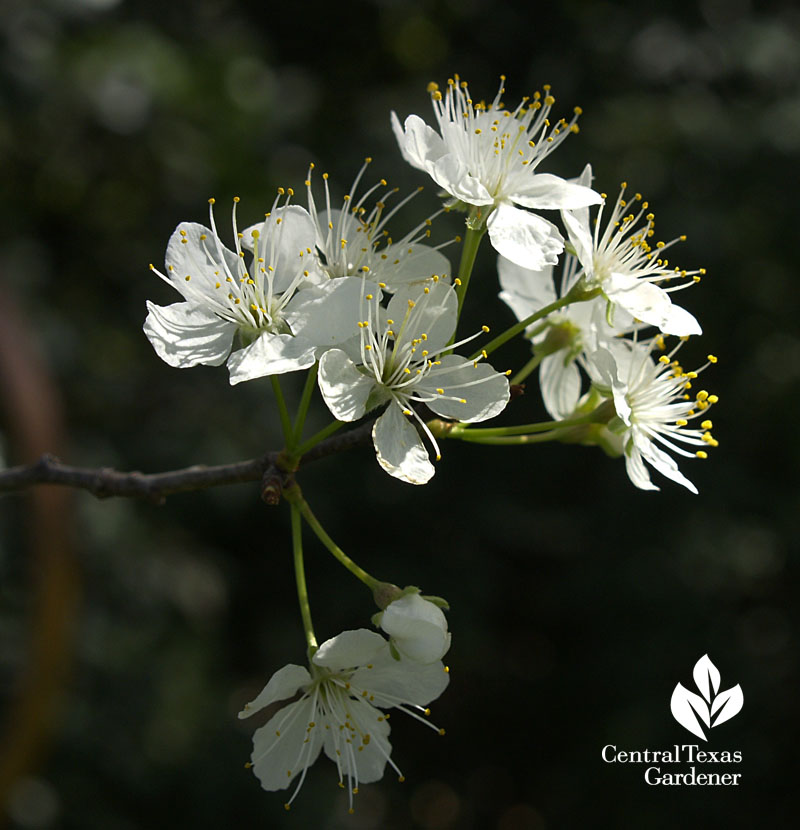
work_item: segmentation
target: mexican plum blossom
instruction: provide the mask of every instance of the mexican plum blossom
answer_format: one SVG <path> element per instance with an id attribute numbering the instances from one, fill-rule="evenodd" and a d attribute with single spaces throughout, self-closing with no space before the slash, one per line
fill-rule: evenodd
<path id="1" fill-rule="evenodd" d="M 333 416 L 342 421 L 355 421 L 379 406 L 388 405 L 375 422 L 372 435 L 378 462 L 390 475 L 412 484 L 425 484 L 436 472 L 419 433 L 409 419 L 415 420 L 432 444 L 438 461 L 440 455 L 438 444 L 414 406 L 423 403 L 440 417 L 465 422 L 478 422 L 494 417 L 504 409 L 509 399 L 509 385 L 506 377 L 478 359 L 467 359 L 448 352 L 479 335 L 448 345 L 457 325 L 457 299 L 453 287 L 432 278 L 429 286 L 397 290 L 385 311 L 380 304 L 380 289 L 366 283 L 361 308 L 359 353 L 352 358 L 342 349 L 331 349 L 320 359 L 318 382 L 323 397 Z"/>
<path id="2" fill-rule="evenodd" d="M 680 471 L 675 460 L 658 445 L 680 456 L 707 458 L 706 448 L 719 445 L 711 433 L 712 423 L 706 416 L 706 410 L 717 401 L 717 396 L 700 389 L 693 398 L 688 392 L 701 371 L 718 359 L 712 355 L 708 355 L 708 362 L 698 370 L 686 372 L 674 356 L 681 343 L 669 354 L 663 354 L 657 360 L 652 357 L 652 346 L 663 346 L 663 338 L 657 337 L 647 344 L 623 340 L 617 341 L 591 354 L 586 365 L 592 375 L 595 386 L 613 399 L 617 417 L 608 425 L 610 430 L 621 436 L 628 476 L 634 485 L 643 490 L 659 490 L 651 481 L 645 461 L 664 476 L 697 494 L 697 489 Z M 692 452 L 680 446 L 677 442 L 700 448 Z M 689 422 L 702 418 L 699 428 L 688 426 Z"/>
<path id="3" fill-rule="evenodd" d="M 501 254 L 519 265 L 538 270 L 548 264 L 555 264 L 564 246 L 564 240 L 554 224 L 527 210 L 576 209 L 600 203 L 602 198 L 587 186 L 567 181 L 555 175 L 536 172 L 538 165 L 572 133 L 578 133 L 577 120 L 581 110 L 576 107 L 572 120 L 551 121 L 549 115 L 555 100 L 547 86 L 531 98 L 527 97 L 513 110 L 508 110 L 502 102 L 504 77 L 493 101 L 489 104 L 473 102 L 467 85 L 456 76 L 449 80 L 444 95 L 435 83 L 429 85 L 438 132 L 416 115 L 410 115 L 402 126 L 396 114 L 392 112 L 392 125 L 404 158 L 414 167 L 425 172 L 456 201 L 484 209 L 491 244 Z"/>
<path id="4" fill-rule="evenodd" d="M 377 615 L 379 625 L 390 637 L 390 642 L 401 655 L 424 664 L 440 660 L 449 649 L 451 638 L 444 613 L 438 605 L 422 596 L 415 590 L 391 602 L 381 614 Z"/>
<path id="5" fill-rule="evenodd" d="M 391 292 L 402 286 L 421 282 L 434 276 L 444 280 L 450 273 L 450 262 L 440 251 L 441 246 L 431 246 L 422 242 L 431 235 L 432 216 L 396 240 L 389 233 L 387 225 L 397 212 L 420 192 L 421 187 L 391 206 L 391 200 L 398 191 L 383 179 L 357 196 L 358 186 L 372 159 L 367 157 L 344 199 L 341 209 L 331 208 L 331 198 L 327 172 L 322 175 L 324 186 L 324 207 L 317 207 L 312 188 L 312 164 L 305 184 L 308 191 L 308 210 L 316 229 L 316 242 L 321 268 L 329 277 L 364 276 L 372 282 L 382 283 L 387 291 Z"/>
<path id="6" fill-rule="evenodd" d="M 157 354 L 169 365 L 182 368 L 203 364 L 217 366 L 227 361 L 231 384 L 266 376 L 310 368 L 324 348 L 334 346 L 351 336 L 351 309 L 358 306 L 361 279 L 349 278 L 332 281 L 319 271 L 315 254 L 316 227 L 305 209 L 288 203 L 279 208 L 277 200 L 263 221 L 240 233 L 236 224 L 236 198 L 233 210 L 234 252 L 224 246 L 217 232 L 213 212 L 214 200 L 210 200 L 210 229 L 198 223 L 181 223 L 169 239 L 166 255 L 166 273 L 150 268 L 182 295 L 185 301 L 164 307 L 147 301 L 148 315 L 143 328 Z M 251 253 L 249 265 L 245 251 Z"/>
<path id="7" fill-rule="evenodd" d="M 308 668 L 290 663 L 277 671 L 257 697 L 239 713 L 239 718 L 247 718 L 274 703 L 300 695 L 299 699 L 284 706 L 254 733 L 251 767 L 266 791 L 282 790 L 296 783 L 294 792 L 286 805 L 287 810 L 299 791 L 307 771 L 323 751 L 336 764 L 340 786 L 348 788 L 352 813 L 352 795 L 357 793 L 360 785 L 374 782 L 382 778 L 387 762 L 404 781 L 399 767 L 391 760 L 390 727 L 384 709 L 396 708 L 442 734 L 427 718 L 430 712 L 427 705 L 441 695 L 449 681 L 448 671 L 440 661 L 424 665 L 408 659 L 392 657 L 388 641 L 375 632 L 361 629 L 342 633 L 324 642 L 314 654 Z"/>
<path id="8" fill-rule="evenodd" d="M 606 313 L 607 302 L 601 295 L 590 300 L 573 303 L 553 311 L 528 331 L 535 354 L 544 354 L 539 367 L 539 383 L 545 408 L 554 419 L 564 419 L 573 414 L 580 400 L 582 389 L 582 379 L 578 365 L 585 350 L 592 351 L 622 334 L 629 332 L 635 328 L 633 318 L 622 310 L 614 316 L 615 327 L 610 325 Z M 536 271 L 519 266 L 498 255 L 498 273 L 501 289 L 499 296 L 511 309 L 519 320 L 525 320 L 537 311 L 566 296 L 580 280 L 581 272 L 576 258 L 569 254 L 565 257 L 560 283 L 557 291 L 552 266 Z"/>
<path id="9" fill-rule="evenodd" d="M 638 193 L 634 195 L 632 207 L 625 198 L 626 186 L 624 182 L 606 223 L 602 224 L 604 206 L 600 207 L 596 220 L 592 226 L 589 208 L 563 210 L 562 216 L 572 245 L 583 269 L 586 290 L 599 289 L 611 305 L 620 307 L 640 321 L 657 327 L 665 334 L 683 336 L 701 334 L 701 328 L 694 316 L 671 301 L 670 293 L 698 282 L 705 269 L 690 272 L 670 265 L 664 253 L 677 242 L 685 240 L 683 236 L 665 243 L 660 241 L 653 246 L 649 241 L 655 234 L 654 214 L 647 212 L 649 206 Z M 592 178 L 591 166 L 587 165 L 577 182 L 588 186 Z M 663 284 L 678 279 L 684 281 L 666 288 Z"/>

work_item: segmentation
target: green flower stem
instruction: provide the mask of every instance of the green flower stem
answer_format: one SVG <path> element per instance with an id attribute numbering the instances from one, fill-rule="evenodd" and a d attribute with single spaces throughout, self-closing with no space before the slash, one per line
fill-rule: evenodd
<path id="1" fill-rule="evenodd" d="M 536 434 L 513 435 L 499 436 L 485 436 L 472 431 L 466 431 L 456 436 L 452 436 L 464 441 L 490 445 L 520 445 L 532 443 L 541 443 L 559 439 L 561 436 L 561 430 L 553 430 L 553 431 Z"/>
<path id="2" fill-rule="evenodd" d="M 539 365 L 546 355 L 543 352 L 532 356 L 530 360 L 514 375 L 510 378 L 509 383 L 512 385 L 519 384 L 533 372 Z"/>
<path id="3" fill-rule="evenodd" d="M 309 371 L 306 380 L 294 425 L 293 432 L 293 440 L 296 445 L 301 439 L 306 417 L 316 382 L 318 370 L 318 361 Z"/>
<path id="4" fill-rule="evenodd" d="M 307 589 L 303 556 L 302 537 L 302 527 L 301 510 L 297 504 L 291 503 L 291 522 L 295 578 L 305 637 L 310 653 L 316 651 L 318 645 L 313 628 Z"/>
<path id="5" fill-rule="evenodd" d="M 541 422 L 515 426 L 491 428 L 473 428 L 468 424 L 455 424 L 446 431 L 444 437 L 465 440 L 474 440 L 465 436 L 501 437 L 540 433 L 568 428 L 585 424 L 597 422 L 598 416 L 593 412 L 586 415 L 570 419 Z"/>
<path id="6" fill-rule="evenodd" d="M 324 440 L 346 424 L 345 422 L 336 420 L 315 434 L 295 449 L 292 455 L 298 459 L 317 444 Z"/>
<path id="7" fill-rule="evenodd" d="M 270 379 L 277 403 L 286 446 L 286 449 L 290 452 L 294 451 L 295 440 L 291 420 L 282 391 L 278 377 L 273 374 Z"/>
<path id="8" fill-rule="evenodd" d="M 457 279 L 456 290 L 458 301 L 458 319 L 460 319 L 462 308 L 468 288 L 476 257 L 481 241 L 486 232 L 486 224 L 481 218 L 481 208 L 472 207 L 466 224 L 467 229 L 462 250 Z"/>
<path id="9" fill-rule="evenodd" d="M 475 360 L 483 353 L 488 355 L 514 337 L 525 330 L 528 326 L 555 311 L 565 306 L 570 304 L 574 301 L 568 295 L 563 298 L 559 299 L 548 305 L 521 321 L 507 329 L 499 335 L 492 339 L 484 348 L 477 351 L 468 359 Z"/>
<path id="10" fill-rule="evenodd" d="M 337 560 L 373 592 L 383 583 L 373 577 L 360 567 L 337 546 L 318 521 L 300 492 L 299 487 L 295 486 L 284 491 L 284 495 L 292 504 L 293 509 L 297 509 L 322 543 Z"/>
<path id="11" fill-rule="evenodd" d="M 531 324 L 547 316 L 553 312 L 568 305 L 593 299 L 600 294 L 600 289 L 588 289 L 583 285 L 583 280 L 579 280 L 565 296 L 544 307 L 518 323 L 510 327 L 490 341 L 484 348 L 477 351 L 469 358 L 472 360 L 477 359 L 482 353 L 489 354 L 523 331 Z"/>

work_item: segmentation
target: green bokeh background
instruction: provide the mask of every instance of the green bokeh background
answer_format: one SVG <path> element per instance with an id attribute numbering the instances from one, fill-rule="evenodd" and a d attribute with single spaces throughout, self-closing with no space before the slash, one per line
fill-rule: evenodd
<path id="1" fill-rule="evenodd" d="M 795 244 L 800 140 L 800 16 L 792 3 L 733 0 L 647 3 L 358 0 L 344 4 L 200 0 L 189 4 L 122 0 L 8 0 L 0 7 L 2 119 L 0 123 L 0 278 L 23 310 L 62 397 L 69 442 L 62 455 L 72 463 L 149 471 L 248 458 L 280 444 L 268 383 L 229 387 L 225 369 L 174 370 L 159 361 L 141 332 L 146 298 L 164 304 L 176 299 L 150 272 L 178 220 L 204 221 L 207 198 L 240 196 L 243 225 L 268 210 L 278 185 L 301 188 L 309 161 L 326 171 L 341 195 L 367 154 L 375 159 L 370 172 L 405 190 L 428 185 L 397 222 L 418 222 L 435 208 L 435 187 L 403 163 L 389 128 L 389 113 L 431 115 L 425 85 L 459 71 L 476 97 L 492 97 L 503 72 L 510 104 L 549 81 L 563 115 L 582 105 L 581 131 L 546 162 L 547 171 L 573 177 L 591 160 L 598 188 L 613 194 L 623 178 L 651 201 L 662 236 L 689 235 L 672 259 L 710 275 L 681 298 L 702 322 L 706 334 L 681 352 L 686 367 L 720 356 L 703 381 L 722 400 L 713 417 L 720 446 L 707 462 L 685 464 L 699 497 L 666 482 L 661 493 L 638 492 L 621 464 L 589 448 L 544 445 L 515 451 L 447 443 L 434 481 L 420 489 L 383 475 L 368 448 L 309 467 L 300 481 L 328 532 L 370 572 L 450 599 L 452 683 L 432 713 L 445 738 L 394 716 L 394 756 L 408 779 L 363 787 L 352 817 L 327 760 L 314 766 L 290 814 L 244 770 L 252 727 L 234 716 L 278 666 L 303 660 L 302 632 L 294 596 L 286 509 L 267 509 L 249 484 L 169 498 L 164 507 L 76 494 L 73 546 L 83 584 L 71 667 L 47 750 L 11 796 L 8 827 L 76 830 L 152 828 L 520 828 L 790 826 L 790 775 L 798 734 L 797 412 L 800 351 Z M 668 713 L 671 691 L 706 651 L 722 672 L 723 689 L 740 682 L 746 700 L 741 715 L 713 732 L 709 747 L 743 751 L 740 788 L 648 788 L 641 767 L 603 764 L 600 748 L 657 749 L 694 741 Z M 0 698 L 10 705 L 24 664 L 31 606 L 25 495 L 0 501 Z M 312 607 L 319 637 L 368 624 L 371 598 L 309 538 L 307 556 Z M 483 249 L 470 292 L 470 324 L 509 325 L 511 315 L 498 301 L 492 254 Z M 543 416 L 534 383 L 512 414 L 519 423 Z M 7 422 L 2 422 L 8 463 L 22 463 Z M 452 215 L 434 225 L 440 241 L 460 231 Z M 527 357 L 522 347 L 500 353 L 514 367 Z M 327 422 L 318 400 L 316 424 Z"/>

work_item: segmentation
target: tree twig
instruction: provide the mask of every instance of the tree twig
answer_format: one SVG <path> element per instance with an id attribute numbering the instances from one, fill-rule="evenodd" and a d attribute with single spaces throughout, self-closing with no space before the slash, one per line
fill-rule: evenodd
<path id="1" fill-rule="evenodd" d="M 85 468 L 65 464 L 51 454 L 44 454 L 33 464 L 13 467 L 0 472 L 0 494 L 17 491 L 39 484 L 55 484 L 87 490 L 99 498 L 118 497 L 141 498 L 158 504 L 163 503 L 167 495 L 238 483 L 257 481 L 270 481 L 273 489 L 276 476 L 285 476 L 287 472 L 281 469 L 280 452 L 270 451 L 259 457 L 230 464 L 211 466 L 198 465 L 162 473 L 121 472 L 108 468 Z M 371 434 L 372 421 L 347 432 L 332 436 L 309 451 L 301 460 L 301 465 L 367 443 Z M 264 500 L 274 504 L 271 497 Z"/>

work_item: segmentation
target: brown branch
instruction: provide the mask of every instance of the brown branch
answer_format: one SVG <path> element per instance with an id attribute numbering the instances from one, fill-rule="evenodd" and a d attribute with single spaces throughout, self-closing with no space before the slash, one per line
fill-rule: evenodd
<path id="1" fill-rule="evenodd" d="M 0 472 L 0 493 L 22 490 L 37 484 L 55 484 L 87 490 L 101 499 L 114 496 L 140 498 L 159 504 L 163 503 L 167 495 L 244 482 L 262 481 L 265 501 L 273 504 L 280 496 L 278 483 L 293 471 L 286 469 L 285 454 L 271 450 L 260 457 L 225 465 L 210 466 L 196 465 L 186 468 L 161 473 L 121 472 L 108 468 L 84 468 L 64 464 L 54 456 L 46 454 L 33 464 L 13 467 Z M 373 425 L 369 422 L 345 433 L 332 436 L 311 449 L 300 461 L 300 466 L 315 460 L 368 443 Z"/>

